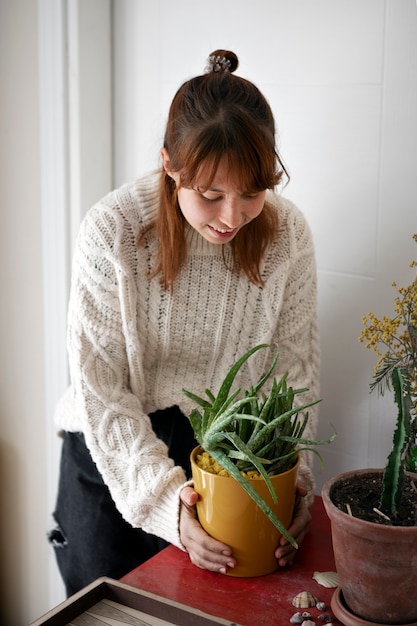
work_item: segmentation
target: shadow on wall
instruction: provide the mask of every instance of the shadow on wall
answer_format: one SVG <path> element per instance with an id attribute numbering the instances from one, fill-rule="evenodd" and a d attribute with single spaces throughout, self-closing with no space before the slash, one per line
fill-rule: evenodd
<path id="1" fill-rule="evenodd" d="M 371 355 L 359 344 L 358 339 L 362 326 L 362 317 L 370 305 L 372 283 L 367 279 L 319 271 L 319 325 L 321 344 L 321 383 L 318 437 L 323 437 L 332 423 L 338 433 L 335 442 L 322 452 L 324 469 L 315 458 L 314 469 L 318 494 L 323 483 L 335 474 L 364 465 L 368 456 L 368 437 L 370 401 L 369 386 L 372 376 L 374 362 Z"/>
<path id="2" fill-rule="evenodd" d="M 24 577 L 21 570 L 23 564 L 15 561 L 21 560 L 21 555 L 13 552 L 13 546 L 19 545 L 19 540 L 23 535 L 24 531 L 20 503 L 24 495 L 22 491 L 22 484 L 23 478 L 17 450 L 0 438 L 0 591 L 0 623 L 9 626 L 21 626 L 21 621 L 18 616 L 13 615 L 13 607 L 21 605 L 24 595 L 23 590 L 19 588 Z M 14 572 L 6 571 L 6 564 L 15 560 Z"/>

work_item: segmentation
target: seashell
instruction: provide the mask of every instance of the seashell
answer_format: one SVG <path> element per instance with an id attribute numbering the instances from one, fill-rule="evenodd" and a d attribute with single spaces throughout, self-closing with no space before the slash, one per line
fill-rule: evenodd
<path id="1" fill-rule="evenodd" d="M 312 619 L 312 617 L 311 613 L 310 613 L 306 611 L 305 610 L 302 614 L 302 616 L 304 620 L 311 619 Z"/>
<path id="2" fill-rule="evenodd" d="M 320 601 L 316 603 L 316 608 L 320 611 L 325 611 L 327 607 L 326 606 L 325 602 L 322 602 Z"/>
<path id="3" fill-rule="evenodd" d="M 295 596 L 292 601 L 293 606 L 300 608 L 307 608 L 316 606 L 317 599 L 314 595 L 307 591 L 302 591 Z"/>
<path id="4" fill-rule="evenodd" d="M 302 622 L 301 626 L 315 626 L 314 621 L 310 620 L 306 620 Z"/>
<path id="5" fill-rule="evenodd" d="M 338 577 L 336 572 L 321 572 L 315 571 L 312 577 L 317 583 L 327 588 L 333 588 L 338 587 Z"/>
<path id="6" fill-rule="evenodd" d="M 304 620 L 304 619 L 300 612 L 296 612 L 290 619 L 290 623 L 295 624 L 301 624 Z"/>
<path id="7" fill-rule="evenodd" d="M 328 613 L 324 613 L 318 616 L 318 620 L 325 622 L 325 625 L 323 626 L 327 626 L 327 624 L 332 622 L 333 616 Z"/>

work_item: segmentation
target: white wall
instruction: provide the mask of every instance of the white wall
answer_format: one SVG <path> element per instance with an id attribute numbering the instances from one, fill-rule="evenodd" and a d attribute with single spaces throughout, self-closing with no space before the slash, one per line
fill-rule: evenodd
<path id="1" fill-rule="evenodd" d="M 1 348 L 0 401 L 0 623 L 10 626 L 21 626 L 45 610 L 48 599 L 48 567 L 45 535 L 48 522 L 47 501 L 47 441 L 44 412 L 42 270 L 39 143 L 37 41 L 37 2 L 13 1 L 0 3 L 0 183 L 1 197 L 0 220 Z"/>
<path id="2" fill-rule="evenodd" d="M 205 3 L 194 0 L 113 0 L 115 36 L 115 146 L 115 185 L 155 167 L 169 101 L 182 80 L 203 70 L 207 54 L 216 47 L 231 47 L 240 55 L 242 74 L 256 81 L 271 101 L 277 120 L 283 153 L 293 177 L 285 193 L 299 204 L 310 220 L 315 235 L 320 272 L 320 316 L 323 352 L 322 433 L 332 421 L 340 432 L 337 443 L 325 453 L 326 471 L 317 475 L 319 483 L 329 474 L 357 465 L 380 464 L 390 444 L 391 406 L 367 395 L 374 358 L 357 342 L 362 316 L 368 309 L 384 314 L 392 303 L 391 280 L 408 281 L 407 263 L 415 252 L 410 235 L 417 230 L 416 146 L 417 142 L 417 17 L 415 0 L 231 0 L 213 10 Z M 0 0 L 0 188 L 3 202 L 0 210 L 1 336 L 0 427 L 0 623 L 15 626 L 27 624 L 60 600 L 47 577 L 51 555 L 44 537 L 49 524 L 51 497 L 48 491 L 57 479 L 56 459 L 50 450 L 55 433 L 48 406 L 50 327 L 43 325 L 52 311 L 42 310 L 46 287 L 42 277 L 42 229 L 38 42 L 38 5 L 36 0 Z M 52 5 L 76 8 L 95 5 L 108 12 L 108 2 L 92 0 L 51 0 Z M 95 20 L 88 22 L 87 38 L 95 47 L 102 44 Z M 75 141 L 79 156 L 71 168 L 80 167 L 90 145 L 83 128 L 84 146 Z M 73 185 L 86 194 L 81 173 Z M 75 206 L 71 211 L 80 215 L 87 207 Z M 104 107 L 110 107 L 109 97 L 100 96 Z M 92 79 L 93 88 L 103 83 Z"/>
<path id="3" fill-rule="evenodd" d="M 406 281 L 411 278 L 408 265 L 416 251 L 410 235 L 417 231 L 417 10 L 415 0 L 241 0 L 229 0 L 211 11 L 205 3 L 189 0 L 149 2 L 131 0 L 117 0 L 115 7 L 114 33 L 115 51 L 115 181 L 117 185 L 156 166 L 168 107 L 177 88 L 187 78 L 203 71 L 208 54 L 216 48 L 234 49 L 240 59 L 239 73 L 257 83 L 269 100 L 276 117 L 282 153 L 293 178 L 284 193 L 298 204 L 310 221 L 315 238 L 319 271 L 319 305 L 322 348 L 322 397 L 320 434 L 326 436 L 333 422 L 339 435 L 335 443 L 324 451 L 326 465 L 324 473 L 317 467 L 318 489 L 327 476 L 358 466 L 382 465 L 389 446 L 394 415 L 390 399 L 379 400 L 368 393 L 375 359 L 357 340 L 363 315 L 370 311 L 390 315 L 393 298 L 391 280 Z"/>
<path id="4" fill-rule="evenodd" d="M 0 170 L 2 197 L 0 236 L 2 358 L 0 383 L 1 397 L 0 420 L 0 623 L 9 626 L 21 626 L 32 621 L 65 597 L 52 549 L 47 545 L 46 534 L 51 525 L 58 474 L 60 443 L 52 418 L 55 404 L 68 382 L 65 343 L 68 288 L 71 245 L 81 217 L 93 200 L 107 192 L 112 187 L 111 112 L 111 55 L 110 0 L 18 0 L 11 2 L 0 0 Z"/>

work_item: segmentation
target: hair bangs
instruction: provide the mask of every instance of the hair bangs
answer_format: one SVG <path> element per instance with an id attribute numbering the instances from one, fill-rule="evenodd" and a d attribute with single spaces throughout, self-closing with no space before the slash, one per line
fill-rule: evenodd
<path id="1" fill-rule="evenodd" d="M 267 141 L 260 129 L 255 132 L 252 127 L 248 133 L 225 131 L 225 124 L 220 129 L 217 124 L 215 128 L 211 127 L 210 132 L 200 133 L 189 146 L 182 146 L 181 185 L 188 188 L 198 187 L 209 189 L 220 164 L 225 162 L 231 178 L 243 193 L 252 193 L 268 189 L 272 189 L 280 182 L 284 169 L 275 150 L 273 141 Z"/>

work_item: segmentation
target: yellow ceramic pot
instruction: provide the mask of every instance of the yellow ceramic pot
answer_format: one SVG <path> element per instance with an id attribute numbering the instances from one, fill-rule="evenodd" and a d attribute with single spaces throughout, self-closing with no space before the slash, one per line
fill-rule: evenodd
<path id="1" fill-rule="evenodd" d="M 281 535 L 275 527 L 240 485 L 233 478 L 216 475 L 199 468 L 194 458 L 202 451 L 200 445 L 191 453 L 191 464 L 195 490 L 199 495 L 197 510 L 199 521 L 208 534 L 231 547 L 238 565 L 227 573 L 232 576 L 247 577 L 266 575 L 276 570 L 278 566 L 274 553 Z M 281 521 L 287 529 L 292 519 L 295 499 L 297 472 L 299 464 L 299 458 L 294 467 L 284 473 L 270 477 L 279 501 L 274 503 L 263 478 L 252 479 L 251 483 Z"/>

